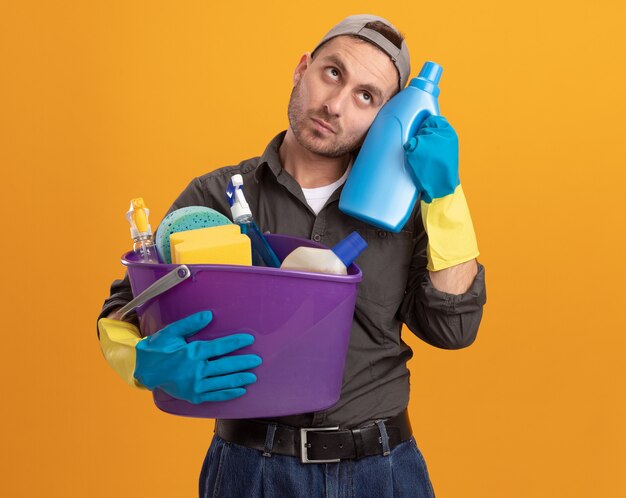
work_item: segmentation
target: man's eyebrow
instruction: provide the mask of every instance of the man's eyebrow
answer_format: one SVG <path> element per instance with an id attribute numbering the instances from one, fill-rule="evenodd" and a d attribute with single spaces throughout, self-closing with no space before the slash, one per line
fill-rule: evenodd
<path id="1" fill-rule="evenodd" d="M 323 57 L 322 60 L 327 61 L 331 63 L 336 66 L 342 73 L 350 74 L 346 67 L 342 60 L 335 54 L 330 54 Z M 383 93 L 377 86 L 370 84 L 364 83 L 366 84 L 358 85 L 373 95 L 383 101 Z"/>

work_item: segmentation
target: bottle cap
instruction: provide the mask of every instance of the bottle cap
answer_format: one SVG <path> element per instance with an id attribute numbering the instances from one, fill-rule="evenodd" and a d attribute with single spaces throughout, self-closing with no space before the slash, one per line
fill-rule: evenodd
<path id="1" fill-rule="evenodd" d="M 126 217 L 130 224 L 131 237 L 135 239 L 141 236 L 145 236 L 152 235 L 151 225 L 148 222 L 148 218 L 150 210 L 146 207 L 143 198 L 135 198 L 131 199 L 129 211 L 126 213 Z"/>
<path id="2" fill-rule="evenodd" d="M 346 268 L 350 266 L 353 262 L 367 246 L 367 242 L 355 231 L 331 248 L 337 257 L 342 261 Z"/>
<path id="3" fill-rule="evenodd" d="M 243 217 L 251 217 L 251 211 L 243 193 L 243 180 L 242 175 L 237 174 L 232 176 L 227 188 L 226 194 L 231 210 L 233 221 L 237 222 L 237 220 Z"/>
<path id="4" fill-rule="evenodd" d="M 415 87 L 427 92 L 436 97 L 439 95 L 440 91 L 438 84 L 440 80 L 443 69 L 440 65 L 434 62 L 428 61 L 423 66 L 417 78 L 413 78 L 410 83 L 409 86 Z"/>
<path id="5" fill-rule="evenodd" d="M 422 78 L 426 80 L 430 81 L 437 86 L 441 77 L 442 72 L 442 68 L 439 64 L 429 61 L 423 65 L 423 66 L 417 78 Z"/>

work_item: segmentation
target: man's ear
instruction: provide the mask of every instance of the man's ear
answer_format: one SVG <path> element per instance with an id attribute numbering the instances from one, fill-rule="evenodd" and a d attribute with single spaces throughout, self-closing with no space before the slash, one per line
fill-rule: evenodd
<path id="1" fill-rule="evenodd" d="M 299 62 L 294 71 L 293 78 L 293 86 L 295 87 L 300 80 L 306 70 L 310 65 L 312 60 L 310 52 L 305 52 L 302 56 Z"/>

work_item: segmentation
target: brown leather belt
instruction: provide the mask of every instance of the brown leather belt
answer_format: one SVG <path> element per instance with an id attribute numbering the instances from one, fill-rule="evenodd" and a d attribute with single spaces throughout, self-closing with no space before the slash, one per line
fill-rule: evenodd
<path id="1" fill-rule="evenodd" d="M 358 459 L 366 456 L 386 454 L 397 445 L 411 437 L 412 432 L 407 411 L 405 410 L 397 416 L 379 421 L 374 424 L 358 428 L 341 430 L 337 427 L 322 427 L 298 428 L 253 420 L 235 420 L 217 419 L 215 431 L 218 436 L 226 441 L 262 451 L 266 457 L 273 453 L 299 457 L 303 463 L 335 462 L 346 459 Z M 383 433 L 386 433 L 388 444 L 383 443 Z"/>

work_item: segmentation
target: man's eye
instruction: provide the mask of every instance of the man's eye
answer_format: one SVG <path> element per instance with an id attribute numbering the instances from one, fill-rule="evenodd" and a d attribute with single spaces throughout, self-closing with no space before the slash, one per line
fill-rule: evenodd
<path id="1" fill-rule="evenodd" d="M 372 101 L 372 95 L 367 92 L 362 92 L 360 95 L 361 100 L 367 103 L 371 103 Z"/>
<path id="2" fill-rule="evenodd" d="M 335 68 L 333 67 L 329 67 L 325 69 L 327 75 L 334 79 L 337 79 L 340 75 L 339 71 Z"/>

